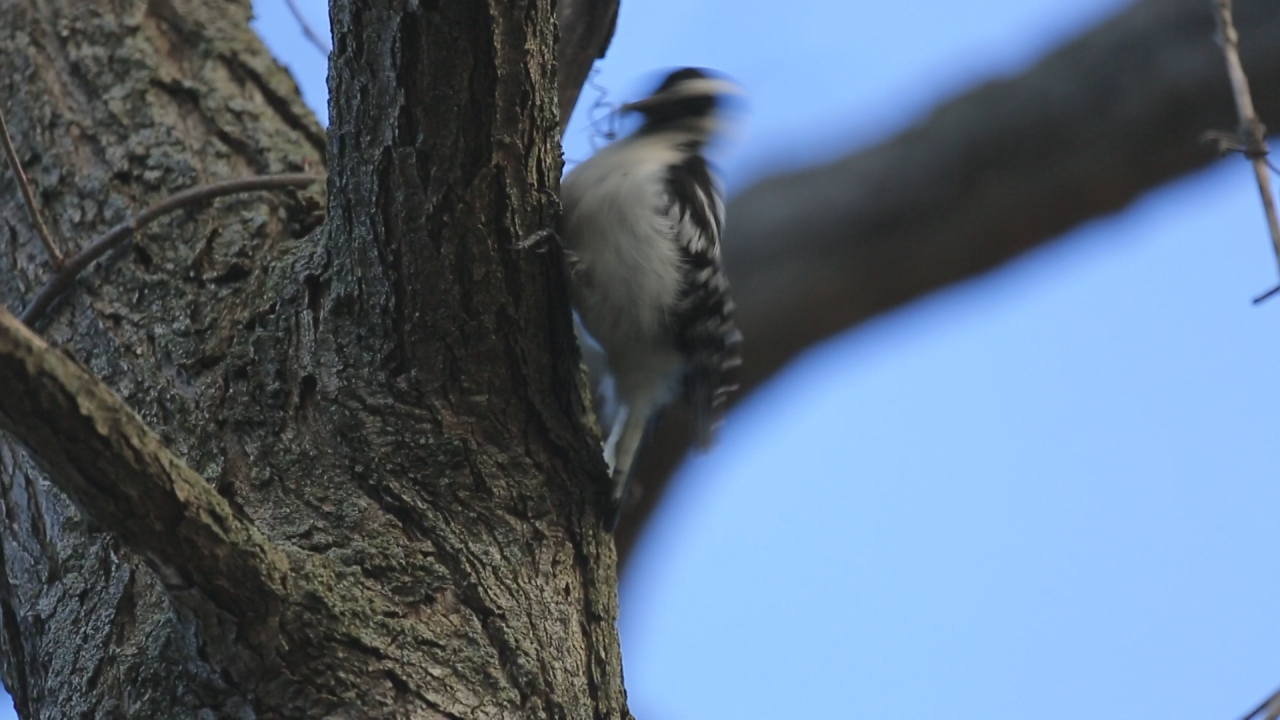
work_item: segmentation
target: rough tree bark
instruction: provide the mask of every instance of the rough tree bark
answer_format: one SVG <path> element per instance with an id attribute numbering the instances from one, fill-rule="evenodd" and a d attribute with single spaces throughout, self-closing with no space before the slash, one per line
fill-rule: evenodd
<path id="1" fill-rule="evenodd" d="M 329 139 L 299 101 L 297 90 L 248 29 L 249 0 L 17 0 L 0 4 L 0 97 L 51 228 L 69 249 L 164 195 L 193 184 L 249 174 L 321 169 L 328 155 L 328 191 L 245 196 L 162 220 L 87 274 L 39 331 L 122 397 L 137 417 L 122 409 L 110 392 L 8 319 L 0 325 L 0 428 L 0 552 L 0 672 L 23 717 L 574 717 L 627 718 L 618 649 L 613 544 L 600 528 L 593 485 L 605 471 L 586 428 L 558 252 L 514 251 L 515 242 L 551 224 L 560 168 L 552 2 L 335 0 Z M 21 309 L 51 271 L 8 173 L 0 183 L 0 302 Z"/>

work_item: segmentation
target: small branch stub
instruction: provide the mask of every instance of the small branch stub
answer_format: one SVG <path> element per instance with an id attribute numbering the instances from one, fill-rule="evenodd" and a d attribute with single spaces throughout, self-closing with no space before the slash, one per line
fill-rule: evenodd
<path id="1" fill-rule="evenodd" d="M 322 176 L 303 174 L 279 174 L 235 179 L 192 188 L 176 193 L 112 228 L 94 240 L 68 260 L 44 285 L 20 316 L 21 321 L 30 326 L 40 320 L 58 297 L 69 288 L 77 276 L 99 258 L 131 237 L 148 224 L 169 213 L 202 202 L 225 196 L 256 191 L 290 188 L 303 188 L 322 180 Z"/>

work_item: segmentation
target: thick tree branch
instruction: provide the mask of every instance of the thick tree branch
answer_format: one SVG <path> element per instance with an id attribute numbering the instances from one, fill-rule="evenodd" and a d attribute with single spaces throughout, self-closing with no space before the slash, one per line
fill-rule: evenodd
<path id="1" fill-rule="evenodd" d="M 169 586 L 179 589 L 196 587 L 219 608 L 238 620 L 263 623 L 277 612 L 289 566 L 283 554 L 249 523 L 238 516 L 207 482 L 165 447 L 164 443 L 118 396 L 85 369 L 43 341 L 8 312 L 0 308 L 0 427 L 28 447 L 52 480 L 89 517 L 116 534 L 127 547 L 150 559 Z"/>
<path id="2" fill-rule="evenodd" d="M 1206 129 L 1233 124 L 1232 96 L 1214 37 L 1213 11 L 1207 0 L 1144 0 L 1055 52 L 1020 77 L 988 83 L 940 107 L 922 123 L 881 144 L 825 166 L 769 179 L 744 192 L 730 203 L 726 257 L 745 338 L 744 389 L 755 388 L 804 349 L 865 320 L 948 285 L 986 272 L 1090 219 L 1119 210 L 1145 191 L 1209 164 L 1215 156 L 1197 140 Z M 1235 14 L 1241 33 L 1241 59 L 1255 85 L 1254 99 L 1260 115 L 1280 115 L 1280 4 L 1272 0 L 1236 0 Z M 660 498 L 665 481 L 687 450 L 687 430 L 681 417 L 663 423 L 641 461 L 642 500 L 620 527 L 620 555 L 630 551 L 639 529 Z"/>
<path id="3" fill-rule="evenodd" d="M 558 98 L 561 133 L 566 128 L 582 87 L 588 76 L 595 60 L 604 56 L 614 32 L 619 4 L 617 0 L 563 0 L 557 4 L 557 20 L 559 28 L 559 41 L 557 47 L 558 81 Z"/>

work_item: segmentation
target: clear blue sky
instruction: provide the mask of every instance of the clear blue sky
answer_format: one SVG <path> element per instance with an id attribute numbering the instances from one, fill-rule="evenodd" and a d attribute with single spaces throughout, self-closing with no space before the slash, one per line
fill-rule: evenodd
<path id="1" fill-rule="evenodd" d="M 1280 684 L 1280 548 L 1275 532 L 1280 493 L 1275 470 L 1280 406 L 1280 301 L 1254 309 L 1249 298 L 1276 283 L 1276 272 L 1250 171 L 1241 161 L 1228 161 L 1149 195 L 1123 214 L 1098 221 L 991 275 L 926 299 L 813 350 L 731 416 L 716 450 L 687 464 L 622 585 L 622 636 L 630 703 L 640 720 L 947 717 L 953 720 L 1237 718 Z M 640 93 L 636 80 L 671 65 L 703 65 L 729 72 L 752 92 L 750 121 L 722 163 L 730 188 L 740 188 L 772 169 L 814 163 L 885 137 L 916 121 L 938 101 L 986 78 L 1014 72 L 1122 5 L 1114 0 L 900 0 L 896 3 L 750 0 L 624 0 L 616 37 L 598 79 L 617 101 Z M 255 0 L 259 32 L 298 79 L 308 101 L 324 118 L 324 59 L 303 40 L 281 0 Z M 589 155 L 589 130 L 579 116 L 567 135 L 568 158 Z M 327 37 L 322 0 L 298 0 Z"/>

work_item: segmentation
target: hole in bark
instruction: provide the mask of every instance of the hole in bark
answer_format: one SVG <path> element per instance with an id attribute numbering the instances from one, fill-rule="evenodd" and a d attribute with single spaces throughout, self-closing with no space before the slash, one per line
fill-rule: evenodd
<path id="1" fill-rule="evenodd" d="M 316 377 L 311 374 L 307 374 L 302 377 L 299 395 L 299 402 L 300 414 L 305 418 L 311 418 L 317 392 L 318 384 Z"/>
<path id="2" fill-rule="evenodd" d="M 154 261 L 152 255 L 142 246 L 135 242 L 132 245 L 132 252 L 134 260 L 145 270 L 151 271 Z"/>
<path id="3" fill-rule="evenodd" d="M 217 352 L 201 356 L 195 360 L 195 366 L 201 370 L 208 370 L 213 368 L 220 364 L 225 359 L 226 354 L 222 352 Z"/>
<path id="4" fill-rule="evenodd" d="M 320 279 L 317 275 L 309 274 L 303 277 L 307 295 L 307 305 L 310 316 L 313 331 L 318 331 L 323 295 L 323 287 Z"/>
<path id="5" fill-rule="evenodd" d="M 251 268 L 248 263 L 240 262 L 232 262 L 227 268 L 217 275 L 211 278 L 211 282 L 216 285 L 221 285 L 234 283 L 243 280 L 249 276 L 251 272 Z"/>

